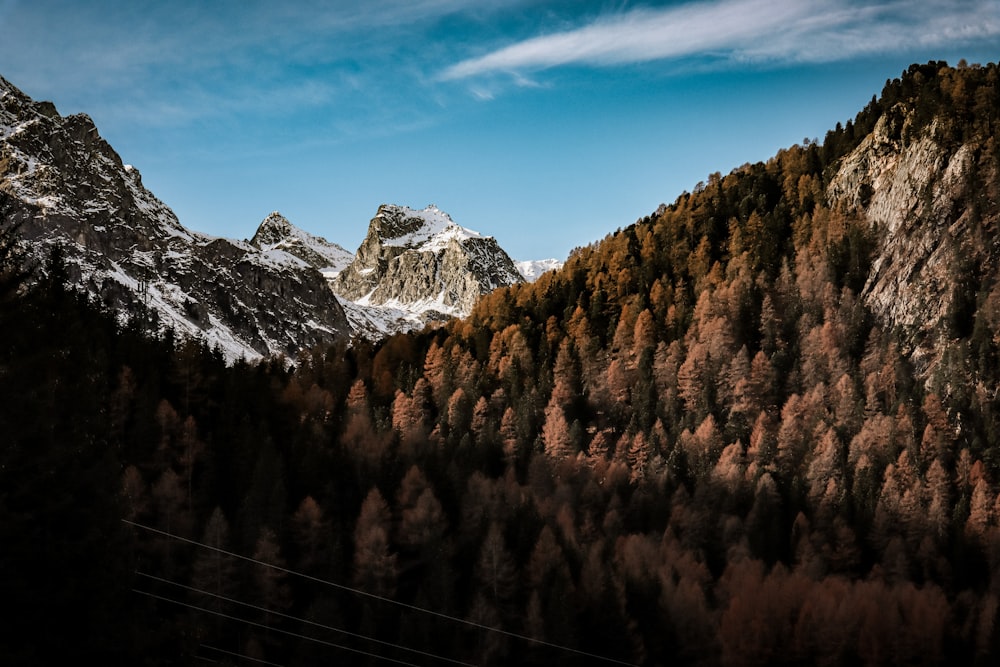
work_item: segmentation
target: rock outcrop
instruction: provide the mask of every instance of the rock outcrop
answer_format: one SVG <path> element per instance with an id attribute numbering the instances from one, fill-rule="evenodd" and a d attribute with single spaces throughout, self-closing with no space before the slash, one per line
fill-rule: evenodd
<path id="1" fill-rule="evenodd" d="M 971 327 L 971 322 L 954 322 L 964 317 L 963 302 L 973 297 L 983 275 L 997 265 L 998 248 L 989 229 L 999 221 L 982 217 L 976 202 L 987 194 L 983 183 L 996 183 L 996 176 L 980 142 L 957 142 L 943 131 L 937 119 L 921 129 L 914 126 L 914 114 L 898 104 L 878 120 L 873 131 L 841 161 L 827 189 L 829 205 L 862 212 L 867 219 L 874 244 L 871 270 L 862 292 L 863 301 L 882 322 L 885 328 L 898 330 L 909 347 L 909 354 L 920 375 L 928 376 L 938 361 L 948 326 Z"/>
<path id="2" fill-rule="evenodd" d="M 499 287 L 523 282 L 523 278 L 512 261 L 495 240 L 459 226 L 447 215 L 432 205 L 422 210 L 383 204 L 371 221 L 368 232 L 351 263 L 332 280 L 331 285 L 342 298 L 367 306 L 395 308 L 420 315 L 424 321 L 468 314 L 479 297 Z"/>
<path id="3" fill-rule="evenodd" d="M 261 222 L 255 234 L 249 242 L 251 246 L 279 260 L 284 253 L 318 270 L 329 278 L 334 276 L 348 266 L 353 259 L 353 255 L 341 246 L 309 233 L 295 226 L 278 212 L 273 212 Z"/>

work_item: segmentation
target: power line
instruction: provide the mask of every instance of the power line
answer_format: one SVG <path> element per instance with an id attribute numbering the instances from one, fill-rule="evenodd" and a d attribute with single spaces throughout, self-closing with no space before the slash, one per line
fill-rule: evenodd
<path id="1" fill-rule="evenodd" d="M 141 572 L 136 571 L 137 575 L 162 583 L 205 595 L 217 599 L 289 620 L 298 622 L 319 628 L 344 634 L 356 638 L 368 641 L 450 663 L 464 667 L 476 667 L 473 665 L 440 655 L 378 639 L 370 636 L 323 624 L 231 598 L 177 582 Z"/>
<path id="2" fill-rule="evenodd" d="M 499 628 L 486 625 L 440 612 L 384 597 L 379 595 L 298 572 L 223 549 L 128 520 L 121 520 L 128 525 L 173 539 L 266 567 L 311 581 L 409 610 L 423 613 L 474 628 L 503 635 L 542 646 L 628 667 L 638 667 L 632 663 L 535 638 Z"/>
<path id="3" fill-rule="evenodd" d="M 347 651 L 409 667 L 421 667 L 412 663 L 358 649 L 294 632 L 268 626 L 264 624 L 184 602 L 134 588 L 133 592 L 155 599 L 185 607 L 191 609 L 211 614 L 242 623 L 271 632 L 283 634 L 296 638 Z"/>
<path id="4" fill-rule="evenodd" d="M 208 645 L 203 643 L 201 646 L 206 649 L 227 655 L 274 667 L 283 667 L 283 666 L 261 659 L 230 651 L 217 647 Z"/>

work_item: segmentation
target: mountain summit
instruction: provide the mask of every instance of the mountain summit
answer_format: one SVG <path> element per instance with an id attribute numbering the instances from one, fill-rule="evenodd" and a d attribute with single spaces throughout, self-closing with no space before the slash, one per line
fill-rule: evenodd
<path id="1" fill-rule="evenodd" d="M 494 239 L 457 225 L 450 216 L 433 205 L 418 211 L 405 206 L 381 205 L 370 223 L 368 232 L 351 263 L 332 280 L 332 287 L 343 298 L 363 305 L 396 308 L 417 313 L 426 321 L 468 314 L 479 297 L 497 288 L 525 281 L 515 264 Z"/>
<path id="2" fill-rule="evenodd" d="M 336 275 L 352 261 L 353 255 L 341 246 L 309 233 L 290 223 L 287 218 L 275 211 L 263 220 L 255 234 L 249 242 L 253 247 L 270 254 L 285 253 L 318 270 L 326 276 Z"/>

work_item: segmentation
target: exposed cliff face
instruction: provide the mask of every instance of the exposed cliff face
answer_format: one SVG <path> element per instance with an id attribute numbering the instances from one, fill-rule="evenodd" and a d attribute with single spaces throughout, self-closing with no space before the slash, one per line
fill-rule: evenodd
<path id="1" fill-rule="evenodd" d="M 956 145 L 943 136 L 938 122 L 915 132 L 912 115 L 899 104 L 879 119 L 873 132 L 843 159 L 827 190 L 830 205 L 862 211 L 870 224 L 874 243 L 871 271 L 862 293 L 863 300 L 888 328 L 897 328 L 911 347 L 910 355 L 920 373 L 926 377 L 940 357 L 939 339 L 946 334 L 948 319 L 962 318 L 962 299 L 967 299 L 971 283 L 978 286 L 982 277 L 997 265 L 996 216 L 982 213 L 977 203 L 985 197 L 996 197 L 996 169 L 983 145 L 975 140 Z M 960 326 L 971 326 L 969 322 L 956 322 Z"/>
<path id="2" fill-rule="evenodd" d="M 53 244 L 64 247 L 71 280 L 125 315 L 147 309 L 155 312 L 162 325 L 173 327 L 179 334 L 204 338 L 211 345 L 219 345 L 229 358 L 289 353 L 347 335 L 350 329 L 342 309 L 319 272 L 305 263 L 293 264 L 248 243 L 214 238 L 185 229 L 170 210 L 142 185 L 138 170 L 123 164 L 119 156 L 100 136 L 90 118 L 84 115 L 61 117 L 52 104 L 35 102 L 0 78 L 0 189 L 13 202 L 10 216 L 24 223 L 20 231 L 34 254 L 42 261 Z"/>
<path id="3" fill-rule="evenodd" d="M 318 270 L 325 275 L 335 275 L 345 268 L 353 260 L 353 255 L 344 248 L 321 237 L 315 236 L 296 227 L 278 212 L 272 212 L 261 224 L 249 244 L 263 252 L 278 258 L 286 254 Z"/>
<path id="4" fill-rule="evenodd" d="M 420 211 L 400 206 L 382 205 L 372 220 L 366 237 L 359 248 L 352 263 L 331 282 L 333 289 L 344 298 L 363 305 L 394 308 L 420 313 L 424 321 L 468 314 L 477 299 L 497 287 L 523 282 L 523 278 L 512 261 L 493 239 L 456 225 L 449 216 L 432 206 Z"/>

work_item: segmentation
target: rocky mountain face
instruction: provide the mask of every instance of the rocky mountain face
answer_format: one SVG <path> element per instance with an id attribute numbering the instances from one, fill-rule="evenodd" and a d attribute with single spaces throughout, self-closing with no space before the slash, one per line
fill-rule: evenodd
<path id="1" fill-rule="evenodd" d="M 562 265 L 556 259 L 514 263 L 493 239 L 456 225 L 447 214 L 432 206 L 419 212 L 402 206 L 385 205 L 380 207 L 358 252 L 353 255 L 338 245 L 299 229 L 276 211 L 267 217 L 249 243 L 275 262 L 294 266 L 304 264 L 319 270 L 337 295 L 354 334 L 374 341 L 395 333 L 421 328 L 429 323 L 467 314 L 478 297 L 498 287 L 536 278 L 543 272 Z"/>
<path id="2" fill-rule="evenodd" d="M 229 359 L 295 352 L 303 347 L 328 343 L 351 333 L 342 308 L 318 270 L 298 256 L 308 250 L 314 253 L 316 247 L 268 244 L 267 236 L 279 223 L 266 226 L 252 244 L 216 238 L 185 229 L 169 209 L 143 186 L 139 172 L 121 161 L 120 157 L 100 136 L 91 119 L 83 114 L 61 117 L 51 103 L 34 101 L 0 78 L 0 191 L 6 198 L 7 217 L 21 224 L 20 233 L 41 264 L 53 246 L 62 246 L 71 280 L 125 316 L 142 312 L 154 313 L 159 326 L 171 326 L 181 335 L 201 337 L 211 346 L 219 346 Z"/>
<path id="3" fill-rule="evenodd" d="M 492 237 L 487 237 L 457 225 L 448 215 L 432 205 L 422 210 L 415 210 L 404 206 L 382 205 L 371 222 L 367 234 L 352 262 L 331 281 L 332 288 L 343 298 L 364 307 L 399 310 L 423 322 L 468 314 L 479 297 L 499 287 L 525 281 L 515 264 Z"/>
<path id="4" fill-rule="evenodd" d="M 889 328 L 899 330 L 910 347 L 908 353 L 920 375 L 927 376 L 939 362 L 948 326 L 971 330 L 977 288 L 994 272 L 1000 258 L 1000 246 L 995 236 L 998 175 L 988 147 L 979 139 L 955 139 L 938 118 L 922 128 L 916 127 L 916 113 L 899 103 L 879 118 L 873 131 L 841 162 L 826 191 L 831 205 L 863 214 L 871 229 L 872 267 L 862 292 L 863 301 Z"/>
<path id="5" fill-rule="evenodd" d="M 300 262 L 315 268 L 328 277 L 335 276 L 353 261 L 353 254 L 339 245 L 300 229 L 292 224 L 278 212 L 273 212 L 263 220 L 255 234 L 249 242 L 254 247 L 279 259 L 284 255 L 290 255 Z"/>

